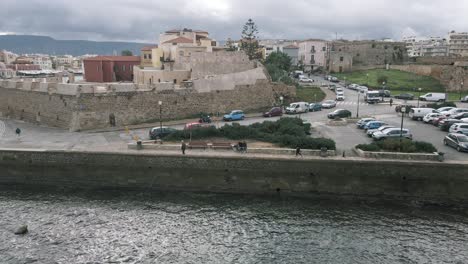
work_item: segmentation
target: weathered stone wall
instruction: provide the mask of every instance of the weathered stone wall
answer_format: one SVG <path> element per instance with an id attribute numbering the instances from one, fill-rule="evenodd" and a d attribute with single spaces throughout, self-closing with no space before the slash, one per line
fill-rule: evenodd
<path id="1" fill-rule="evenodd" d="M 468 200 L 468 165 L 462 164 L 431 162 L 420 162 L 377 160 L 354 160 L 322 158 L 304 160 L 285 158 L 221 157 L 140 154 L 51 151 L 38 152 L 26 151 L 0 150 L 0 187 L 13 188 L 28 186 L 35 188 L 53 187 L 57 188 L 100 189 L 126 188 L 146 191 L 173 190 L 266 194 L 287 194 L 300 196 L 323 195 L 342 195 L 416 199 L 450 202 L 466 204 Z"/>
<path id="2" fill-rule="evenodd" d="M 420 75 L 426 76 L 430 76 L 438 80 L 445 86 L 447 91 L 460 91 L 461 88 L 463 92 L 464 91 L 468 91 L 468 69 L 465 69 L 465 67 L 460 67 L 444 65 L 423 65 L 412 64 L 408 65 L 390 65 L 389 68 L 413 73 Z M 461 82 L 465 83 L 463 87 L 461 87 Z"/>
<path id="3" fill-rule="evenodd" d="M 353 66 L 383 65 L 388 64 L 401 64 L 408 61 L 408 58 L 405 43 L 399 42 L 366 41 L 333 41 L 331 47 L 330 55 L 336 52 L 344 52 L 352 55 L 353 59 Z"/>
<path id="4" fill-rule="evenodd" d="M 263 110 L 272 106 L 278 99 L 280 95 L 287 96 L 295 96 L 295 88 L 279 84 L 273 84 L 264 79 L 247 84 L 234 85 L 230 90 L 215 87 L 211 87 L 209 92 L 200 92 L 192 87 L 182 87 L 168 83 L 146 86 L 131 84 L 63 84 L 14 82 L 8 81 L 0 82 L 0 116 L 24 120 L 29 122 L 70 129 L 74 131 L 109 127 L 111 114 L 115 116 L 116 125 L 121 126 L 159 120 L 159 110 L 158 101 L 162 101 L 162 119 L 179 119 L 194 116 L 201 112 L 214 113 L 224 113 L 236 109 L 241 109 L 245 111 Z"/>
<path id="5" fill-rule="evenodd" d="M 246 54 L 240 51 L 236 52 L 218 51 L 216 52 L 208 53 L 194 52 L 189 56 L 180 56 L 178 61 L 174 65 L 174 69 L 191 71 L 192 79 L 202 78 L 208 75 L 217 75 L 241 72 L 250 70 L 256 67 L 256 61 L 250 61 Z"/>

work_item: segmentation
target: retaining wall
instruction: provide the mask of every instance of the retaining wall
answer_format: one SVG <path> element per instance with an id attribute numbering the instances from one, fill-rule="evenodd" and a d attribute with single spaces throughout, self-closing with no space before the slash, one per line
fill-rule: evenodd
<path id="1" fill-rule="evenodd" d="M 51 151 L 28 151 L 0 150 L 0 187 L 11 188 L 30 186 L 39 189 L 47 187 L 94 189 L 111 189 L 124 188 L 149 191 L 160 190 L 181 190 L 238 193 L 273 194 L 278 192 L 301 196 L 308 196 L 325 194 L 407 198 L 412 199 L 459 202 L 467 203 L 468 199 L 468 164 L 451 164 L 435 162 L 409 162 L 319 158 L 314 159 L 268 158 L 255 158 L 251 156 L 231 157 L 133 154 L 111 153 Z"/>

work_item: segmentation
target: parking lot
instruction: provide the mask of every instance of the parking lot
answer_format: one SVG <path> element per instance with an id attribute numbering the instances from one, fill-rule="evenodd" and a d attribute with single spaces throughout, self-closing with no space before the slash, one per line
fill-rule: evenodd
<path id="1" fill-rule="evenodd" d="M 77 132 L 71 133 L 65 130 L 53 128 L 42 127 L 14 120 L 3 120 L 6 126 L 6 131 L 0 139 L 0 147 L 37 148 L 47 149 L 90 150 L 113 148 L 126 149 L 126 144 L 135 138 L 148 139 L 149 128 L 134 129 L 128 132 L 122 131 L 101 132 L 97 133 Z M 345 100 L 337 102 L 337 106 L 332 109 L 324 109 L 318 112 L 312 112 L 295 115 L 285 115 L 299 117 L 313 125 L 313 136 L 321 136 L 333 139 L 336 143 L 337 148 L 340 152 L 345 151 L 347 156 L 352 155 L 352 150 L 357 144 L 369 143 L 373 140 L 368 137 L 363 130 L 357 129 L 356 124 L 349 124 L 345 126 L 329 126 L 327 114 L 337 109 L 345 109 L 350 111 L 355 118 L 359 106 L 359 117 L 370 116 L 383 121 L 392 126 L 400 127 L 401 117 L 394 109 L 395 105 L 405 103 L 404 101 L 394 99 L 394 105 L 390 106 L 388 102 L 376 104 L 366 104 L 362 94 L 358 96 L 358 92 L 344 88 Z M 443 140 L 447 133 L 434 126 L 425 124 L 421 121 L 414 121 L 405 116 L 404 121 L 404 128 L 410 129 L 413 136 L 413 140 L 430 142 L 440 151 L 446 153 L 446 160 L 468 161 L 468 153 L 459 153 L 454 149 L 444 145 Z M 259 117 L 253 117 L 238 122 L 243 125 L 247 125 L 268 120 L 275 120 L 280 117 L 267 118 Z M 323 78 L 314 76 L 314 84 L 329 84 Z M 17 137 L 14 132 L 17 126 L 23 131 L 21 137 Z M 214 123 L 218 127 L 230 122 L 219 121 Z M 458 107 L 468 108 L 468 103 L 459 103 Z M 333 92 L 327 90 L 327 99 L 333 96 Z M 183 129 L 184 124 L 172 126 L 177 129 Z M 417 101 L 408 101 L 413 105 L 417 105 Z"/>

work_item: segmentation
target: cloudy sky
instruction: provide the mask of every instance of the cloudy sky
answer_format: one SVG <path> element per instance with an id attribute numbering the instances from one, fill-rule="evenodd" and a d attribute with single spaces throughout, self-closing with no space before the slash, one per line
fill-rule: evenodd
<path id="1" fill-rule="evenodd" d="M 445 36 L 449 30 L 468 31 L 468 0 L 288 0 L 134 0 L 0 0 L 0 33 L 47 35 L 59 39 L 116 40 L 148 42 L 156 42 L 160 32 L 169 29 L 183 27 L 208 30 L 216 40 L 224 40 L 229 37 L 239 39 L 242 26 L 248 18 L 252 18 L 258 26 L 261 38 L 283 38 L 296 39 L 315 38 L 334 39 L 336 35 L 340 38 L 355 39 L 377 39 L 387 37 L 399 39 L 403 36 L 413 35 L 420 36 Z"/>

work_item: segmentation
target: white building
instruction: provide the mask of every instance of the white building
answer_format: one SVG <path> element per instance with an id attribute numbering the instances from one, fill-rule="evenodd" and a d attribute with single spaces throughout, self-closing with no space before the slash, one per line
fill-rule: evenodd
<path id="1" fill-rule="evenodd" d="M 259 42 L 259 46 L 265 49 L 263 54 L 265 59 L 273 52 L 284 52 L 283 49 L 284 47 L 292 45 L 296 45 L 297 43 L 296 41 L 286 40 L 278 40 L 273 39 L 269 40 L 260 40 Z"/>
<path id="2" fill-rule="evenodd" d="M 34 55 L 29 57 L 32 60 L 33 64 L 38 65 L 40 66 L 41 70 L 51 70 L 53 69 L 53 65 L 52 61 L 50 57 L 46 55 Z"/>
<path id="3" fill-rule="evenodd" d="M 409 57 L 413 57 L 432 56 L 430 57 L 439 56 L 448 56 L 448 43 L 446 39 L 439 37 L 411 37 L 407 37 L 402 39 L 406 44 L 407 51 Z"/>
<path id="4" fill-rule="evenodd" d="M 448 39 L 449 51 L 449 55 L 452 56 L 468 56 L 468 32 L 456 33 L 458 32 L 452 31 L 448 34 L 447 41 Z"/>

